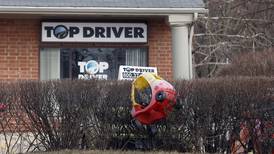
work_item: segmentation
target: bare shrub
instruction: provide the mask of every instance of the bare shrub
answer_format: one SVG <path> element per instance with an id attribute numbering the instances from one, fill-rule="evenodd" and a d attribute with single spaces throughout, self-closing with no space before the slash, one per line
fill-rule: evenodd
<path id="1" fill-rule="evenodd" d="M 12 118 L 19 118 L 15 131 L 28 132 L 32 134 L 33 138 L 28 142 L 31 148 L 25 151 L 41 150 L 80 149 L 113 149 L 128 150 L 132 149 L 151 150 L 155 149 L 164 151 L 197 152 L 230 152 L 232 143 L 237 139 L 230 136 L 239 136 L 239 128 L 243 122 L 248 123 L 248 127 L 252 138 L 259 150 L 269 150 L 273 128 L 273 90 L 274 80 L 271 78 L 253 78 L 244 77 L 240 78 L 226 78 L 204 79 L 189 81 L 175 81 L 174 85 L 178 93 L 176 106 L 168 117 L 154 125 L 157 130 L 157 134 L 153 136 L 147 131 L 150 127 L 139 128 L 134 125 L 133 120 L 130 114 L 131 109 L 130 94 L 130 90 L 131 86 L 130 82 L 89 80 L 91 81 L 75 80 L 49 81 L 45 82 L 37 81 L 20 82 L 11 89 L 5 88 L 1 88 L 0 93 L 1 98 L 18 98 L 16 102 L 21 108 L 20 112 L 12 112 Z M 261 136 L 254 130 L 256 126 L 256 120 L 260 120 L 261 124 Z M 2 133 L 8 132 L 6 121 L 2 115 L 1 127 L 5 128 Z M 25 118 L 24 127 L 19 126 L 19 122 L 23 122 Z M 9 112 L 3 112 L 0 114 L 9 114 Z M 264 151 L 261 153 L 266 153 L 269 151 Z M 17 107 L 15 111 L 19 111 Z"/>
<path id="2" fill-rule="evenodd" d="M 248 53 L 243 54 L 239 55 L 232 60 L 232 63 L 224 67 L 218 71 L 217 76 L 262 76 L 273 77 L 274 75 L 274 67 L 273 69 L 274 63 L 274 51 L 273 49 L 271 50 L 262 52 Z"/>
<path id="3" fill-rule="evenodd" d="M 31 126 L 28 118 L 27 115 L 21 105 L 20 102 L 19 94 L 17 93 L 18 85 L 15 83 L 7 83 L 1 82 L 0 85 L 0 102 L 2 107 L 0 113 L 0 153 L 14 153 L 27 152 L 35 150 L 40 146 L 37 146 L 37 138 L 31 134 L 27 133 L 32 130 L 32 124 Z"/>
<path id="4" fill-rule="evenodd" d="M 251 136 L 256 140 L 258 136 L 254 131 L 255 125 L 255 120 L 258 119 L 266 126 L 268 122 L 273 122 L 273 114 L 274 101 L 269 94 L 272 87 L 273 89 L 274 80 L 266 78 L 218 78 L 214 79 L 203 79 L 190 82 L 191 87 L 185 98 L 178 98 L 183 100 L 182 107 L 179 114 L 175 112 L 176 116 L 182 118 L 176 120 L 172 127 L 176 126 L 179 128 L 178 123 L 185 129 L 181 133 L 186 136 L 188 135 L 188 145 L 193 145 L 197 151 L 218 152 L 230 151 L 231 139 L 232 134 L 239 136 L 239 130 L 241 123 L 246 122 L 250 124 L 249 128 Z M 268 144 L 271 139 L 271 132 L 273 132 L 273 128 L 269 129 L 265 127 L 262 127 L 265 139 L 259 143 L 261 148 L 267 150 L 271 150 L 266 147 L 272 147 Z M 262 148 L 264 144 L 266 146 Z"/>
<path id="5" fill-rule="evenodd" d="M 89 80 L 91 81 L 73 80 L 66 80 L 64 81 L 57 81 L 41 82 L 37 81 L 25 82 L 20 84 L 21 101 L 28 115 L 31 119 L 33 125 L 38 133 L 41 140 L 46 149 L 50 150 L 67 149 L 90 148 L 95 148 L 104 149 L 108 147 L 107 141 L 121 129 L 121 123 L 117 131 L 115 126 L 117 122 L 117 117 L 120 117 L 120 123 L 123 117 L 129 116 L 129 108 L 130 104 L 129 93 L 129 86 L 125 87 L 121 82 Z"/>

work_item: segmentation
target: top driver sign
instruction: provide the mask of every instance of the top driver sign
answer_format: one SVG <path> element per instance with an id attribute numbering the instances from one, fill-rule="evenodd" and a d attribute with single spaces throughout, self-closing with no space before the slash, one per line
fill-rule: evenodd
<path id="1" fill-rule="evenodd" d="M 145 73 L 153 73 L 157 75 L 157 68 L 155 67 L 148 67 L 136 66 L 132 66 L 120 65 L 119 69 L 118 80 L 133 80 L 137 78 L 139 76 Z"/>
<path id="2" fill-rule="evenodd" d="M 85 23 L 63 22 L 42 22 L 42 42 L 110 42 L 133 43 L 147 43 L 147 25 L 144 23 L 97 23 L 89 22 Z"/>

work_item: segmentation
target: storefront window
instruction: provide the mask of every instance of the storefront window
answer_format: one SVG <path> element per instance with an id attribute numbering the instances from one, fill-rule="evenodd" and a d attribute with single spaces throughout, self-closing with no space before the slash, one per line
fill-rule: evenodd
<path id="1" fill-rule="evenodd" d="M 106 79 L 117 79 L 120 65 L 141 66 L 147 66 L 147 48 L 42 48 L 40 55 L 40 76 L 41 80 L 58 79 L 72 78 L 87 79 L 93 78 Z"/>

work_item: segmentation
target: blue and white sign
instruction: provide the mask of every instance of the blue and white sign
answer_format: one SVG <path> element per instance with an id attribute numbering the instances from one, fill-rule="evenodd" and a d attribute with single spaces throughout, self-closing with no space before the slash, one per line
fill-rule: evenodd
<path id="1" fill-rule="evenodd" d="M 103 72 L 109 68 L 109 64 L 106 62 L 98 62 L 94 60 L 90 60 L 86 62 L 78 62 L 78 66 L 80 67 L 80 74 L 78 74 L 78 79 L 94 79 L 92 78 L 101 79 L 108 79 L 108 75 Z"/>
<path id="2" fill-rule="evenodd" d="M 147 43 L 147 25 L 144 23 L 93 23 L 63 22 L 42 22 L 42 39 L 41 37 L 42 42 L 113 42 L 136 43 Z"/>

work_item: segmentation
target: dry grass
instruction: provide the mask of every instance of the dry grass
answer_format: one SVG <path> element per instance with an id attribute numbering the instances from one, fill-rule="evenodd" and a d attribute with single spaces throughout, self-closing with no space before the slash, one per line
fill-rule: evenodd
<path id="1" fill-rule="evenodd" d="M 86 151 L 70 150 L 66 150 L 64 151 L 48 152 L 40 152 L 28 153 L 31 154 L 179 154 L 179 152 L 169 152 L 155 151 L 150 152 L 134 151 L 110 151 L 112 150 L 104 151 L 98 150 Z M 184 153 L 187 154 L 191 154 L 189 153 Z"/>

